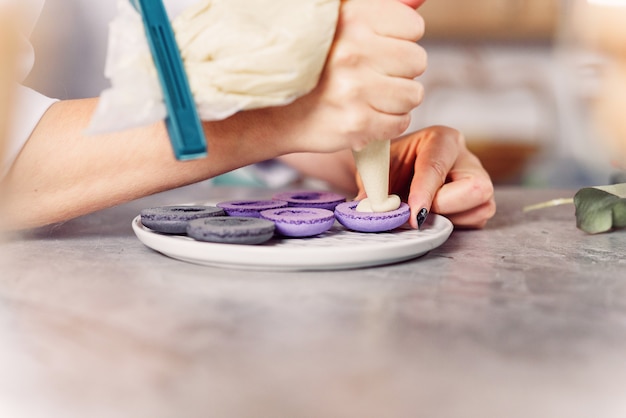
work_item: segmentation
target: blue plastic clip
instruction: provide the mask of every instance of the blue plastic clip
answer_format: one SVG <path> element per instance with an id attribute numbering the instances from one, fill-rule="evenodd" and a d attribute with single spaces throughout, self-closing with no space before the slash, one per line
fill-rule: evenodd
<path id="1" fill-rule="evenodd" d="M 191 92 L 182 60 L 168 16 L 161 0 L 128 0 L 142 16 L 147 37 L 162 89 L 168 115 L 165 121 L 174 153 L 178 160 L 189 160 L 203 157 L 207 155 L 207 146 L 201 122 L 197 113 L 193 96 Z"/>

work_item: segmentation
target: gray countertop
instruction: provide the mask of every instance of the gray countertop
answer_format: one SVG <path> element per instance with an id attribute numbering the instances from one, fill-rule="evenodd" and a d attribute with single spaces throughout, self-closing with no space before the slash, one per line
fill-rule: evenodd
<path id="1" fill-rule="evenodd" d="M 569 191 L 497 189 L 498 213 L 484 231 L 455 231 L 444 245 L 417 259 L 393 265 L 340 271 L 310 272 L 247 271 L 200 266 L 171 259 L 147 248 L 133 234 L 129 223 L 143 207 L 203 200 L 268 195 L 260 189 L 217 189 L 201 183 L 24 234 L 0 245 L 2 260 L 0 288 L 0 417 L 117 417 L 149 418 L 242 417 L 266 418 L 336 417 L 625 417 L 626 408 L 626 230 L 591 237 L 576 229 L 572 205 L 522 213 L 522 206 L 573 194 Z"/>

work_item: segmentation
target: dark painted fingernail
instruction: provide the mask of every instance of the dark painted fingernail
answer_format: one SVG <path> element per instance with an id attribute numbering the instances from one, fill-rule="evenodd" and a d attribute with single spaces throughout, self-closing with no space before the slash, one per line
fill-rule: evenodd
<path id="1" fill-rule="evenodd" d="M 418 213 L 416 217 L 418 228 L 422 228 L 421 227 L 426 220 L 428 216 L 429 211 L 425 208 L 422 208 Z"/>

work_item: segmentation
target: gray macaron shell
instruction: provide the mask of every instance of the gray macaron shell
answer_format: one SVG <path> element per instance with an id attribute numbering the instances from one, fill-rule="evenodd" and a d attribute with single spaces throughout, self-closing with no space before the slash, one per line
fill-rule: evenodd
<path id="1" fill-rule="evenodd" d="M 244 217 L 222 216 L 194 220 L 189 222 L 187 226 L 187 235 L 197 240 L 217 243 L 238 244 L 260 244 L 269 240 L 273 237 L 275 229 L 274 223 L 268 220 L 251 217 Z"/>
<path id="2" fill-rule="evenodd" d="M 216 216 L 222 216 L 226 214 L 223 209 L 213 206 L 198 205 L 192 206 L 181 206 L 167 206 L 155 207 L 143 209 L 140 213 L 141 224 L 157 232 L 173 234 L 185 234 L 187 225 L 190 220 Z"/>

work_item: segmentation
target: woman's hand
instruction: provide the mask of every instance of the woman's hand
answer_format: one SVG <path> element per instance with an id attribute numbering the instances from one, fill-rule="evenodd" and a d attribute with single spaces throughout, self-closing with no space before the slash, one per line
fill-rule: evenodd
<path id="1" fill-rule="evenodd" d="M 423 18 L 411 7 L 396 0 L 351 0 L 342 2 L 336 34 L 323 72 L 317 87 L 311 92 L 288 106 L 264 111 L 275 113 L 283 131 L 281 138 L 289 149 L 280 153 L 300 151 L 329 152 L 345 149 L 359 149 L 374 140 L 395 138 L 406 130 L 410 122 L 410 112 L 421 103 L 423 96 L 423 86 L 415 78 L 423 73 L 426 67 L 426 52 L 415 42 L 422 38 L 424 30 Z"/>
<path id="2" fill-rule="evenodd" d="M 494 190 L 489 176 L 476 156 L 467 149 L 463 135 L 454 129 L 441 126 L 434 126 L 407 135 L 392 142 L 391 149 L 390 178 L 390 193 L 398 194 L 403 201 L 407 201 L 411 208 L 410 224 L 413 228 L 418 228 L 418 215 L 423 209 L 447 216 L 457 227 L 480 228 L 495 214 Z M 360 184 L 357 199 L 365 198 L 365 194 Z"/>

